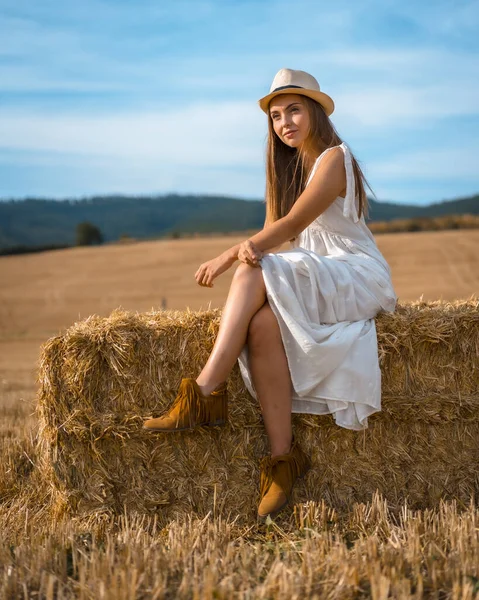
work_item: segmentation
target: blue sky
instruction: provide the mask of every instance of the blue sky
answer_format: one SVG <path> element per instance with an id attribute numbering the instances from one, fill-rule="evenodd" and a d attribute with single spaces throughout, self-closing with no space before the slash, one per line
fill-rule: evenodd
<path id="1" fill-rule="evenodd" d="M 268 92 L 275 73 L 283 66 L 312 73 L 336 103 L 331 119 L 343 140 L 349 144 L 379 200 L 424 204 L 479 193 L 479 1 L 403 1 L 375 0 L 322 2 L 318 0 L 194 1 L 0 0 L 0 198 L 20 198 L 30 195 L 59 198 L 115 193 L 138 194 L 177 192 L 209 193 L 259 199 L 263 197 L 266 118 L 256 101 Z"/>

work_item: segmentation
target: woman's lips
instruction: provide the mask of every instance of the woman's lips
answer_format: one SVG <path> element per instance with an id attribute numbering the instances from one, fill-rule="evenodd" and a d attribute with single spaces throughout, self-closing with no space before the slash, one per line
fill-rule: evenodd
<path id="1" fill-rule="evenodd" d="M 296 131 L 291 131 L 293 132 L 289 132 L 285 134 L 285 137 L 290 137 L 294 135 L 295 135 Z"/>

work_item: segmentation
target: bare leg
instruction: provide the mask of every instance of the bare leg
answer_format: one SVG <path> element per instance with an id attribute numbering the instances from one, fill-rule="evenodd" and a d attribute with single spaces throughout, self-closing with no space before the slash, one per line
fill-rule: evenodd
<path id="1" fill-rule="evenodd" d="M 230 288 L 226 303 L 223 309 L 218 334 L 212 351 L 205 365 L 196 381 L 204 395 L 208 395 L 220 384 L 226 380 L 235 364 L 247 338 L 249 324 L 252 317 L 264 303 L 266 298 L 266 292 L 261 267 L 252 267 L 244 263 L 240 263 L 235 272 Z"/>
<path id="2" fill-rule="evenodd" d="M 269 439 L 272 456 L 288 453 L 291 447 L 292 435 L 291 415 L 292 401 L 292 384 L 286 356 L 277 319 L 267 300 L 262 308 L 254 315 L 250 323 L 248 335 L 248 360 L 254 385 L 261 408 L 267 434 Z"/>

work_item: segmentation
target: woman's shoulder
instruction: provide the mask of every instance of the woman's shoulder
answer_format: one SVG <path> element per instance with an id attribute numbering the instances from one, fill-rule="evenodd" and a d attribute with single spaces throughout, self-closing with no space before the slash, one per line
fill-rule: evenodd
<path id="1" fill-rule="evenodd" d="M 323 158 L 329 153 L 335 154 L 340 157 L 339 160 L 343 162 L 343 156 L 344 148 L 341 148 L 341 144 L 340 145 L 332 146 L 325 149 L 316 159 L 311 170 L 309 175 L 308 182 L 309 183 L 316 172 Z M 342 150 L 336 150 L 335 152 L 331 152 L 338 148 Z"/>
<path id="2" fill-rule="evenodd" d="M 315 172 L 323 158 L 328 154 L 332 155 L 336 155 L 341 162 L 345 160 L 346 156 L 350 151 L 347 145 L 343 142 L 341 144 L 329 147 L 324 150 L 316 159 L 311 172 Z"/>
<path id="3" fill-rule="evenodd" d="M 316 160 L 318 161 L 325 155 L 329 152 L 330 152 L 338 148 L 340 148 L 343 153 L 346 149 L 347 151 L 347 146 L 343 143 L 337 145 L 331 146 L 327 148 L 320 154 Z"/>

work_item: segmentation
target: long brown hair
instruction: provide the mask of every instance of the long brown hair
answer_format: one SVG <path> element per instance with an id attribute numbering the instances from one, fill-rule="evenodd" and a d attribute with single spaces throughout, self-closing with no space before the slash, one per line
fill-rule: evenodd
<path id="1" fill-rule="evenodd" d="M 270 224 L 286 215 L 305 188 L 311 165 L 305 164 L 304 153 L 283 143 L 274 130 L 271 116 L 268 111 L 268 135 L 266 153 L 266 223 Z M 304 142 L 304 146 L 319 154 L 328 148 L 339 145 L 342 141 L 331 121 L 320 104 L 305 95 L 301 97 L 309 113 L 310 121 L 310 130 L 308 136 Z M 376 198 L 357 161 L 351 153 L 356 192 L 359 197 L 359 217 L 363 213 L 368 217 L 369 207 L 364 185 L 364 182 Z"/>

